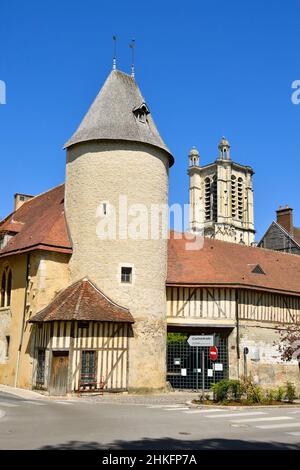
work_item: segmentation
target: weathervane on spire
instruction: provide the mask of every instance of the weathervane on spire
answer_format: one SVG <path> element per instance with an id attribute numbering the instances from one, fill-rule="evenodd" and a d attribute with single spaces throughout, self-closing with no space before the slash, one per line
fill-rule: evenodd
<path id="1" fill-rule="evenodd" d="M 116 50 L 117 38 L 114 34 L 113 38 L 114 44 L 114 50 L 113 65 L 113 70 L 116 70 Z"/>
<path id="2" fill-rule="evenodd" d="M 135 75 L 135 64 L 134 62 L 135 56 L 134 52 L 135 48 L 135 39 L 132 39 L 131 44 L 128 46 L 131 48 L 132 52 L 132 60 L 131 71 L 131 75 L 134 79 Z"/>

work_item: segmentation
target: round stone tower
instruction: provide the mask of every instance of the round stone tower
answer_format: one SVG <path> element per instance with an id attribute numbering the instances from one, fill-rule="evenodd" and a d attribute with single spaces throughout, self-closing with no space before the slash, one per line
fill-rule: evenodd
<path id="1" fill-rule="evenodd" d="M 166 291 L 165 286 L 167 266 L 167 240 L 164 230 L 167 226 L 168 182 L 168 171 L 174 160 L 159 134 L 143 97 L 133 77 L 114 69 L 110 74 L 78 129 L 66 145 L 67 155 L 65 202 L 66 218 L 73 245 L 73 253 L 70 264 L 72 282 L 84 277 L 89 277 L 103 293 L 122 306 L 129 308 L 135 320 L 129 346 L 129 390 L 163 389 L 166 381 Z M 156 211 L 160 212 L 159 217 L 152 217 Z"/>

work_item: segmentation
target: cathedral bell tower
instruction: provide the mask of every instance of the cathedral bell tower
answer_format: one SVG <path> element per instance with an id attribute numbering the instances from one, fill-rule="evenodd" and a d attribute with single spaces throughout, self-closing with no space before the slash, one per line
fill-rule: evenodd
<path id="1" fill-rule="evenodd" d="M 189 154 L 189 165 L 188 172 L 190 179 L 190 231 L 199 232 L 207 237 L 249 245 L 253 245 L 255 232 L 254 226 L 252 177 L 254 173 L 251 167 L 241 165 L 232 161 L 230 155 L 230 143 L 223 137 L 218 146 L 219 154 L 215 162 L 204 166 L 199 165 L 199 153 L 194 147 Z"/>

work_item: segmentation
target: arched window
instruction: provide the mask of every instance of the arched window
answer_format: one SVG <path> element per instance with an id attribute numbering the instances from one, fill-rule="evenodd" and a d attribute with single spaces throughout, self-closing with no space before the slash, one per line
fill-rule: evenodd
<path id="1" fill-rule="evenodd" d="M 232 174 L 231 181 L 231 206 L 232 218 L 234 219 L 236 218 L 237 204 L 236 184 L 236 177 L 233 175 Z"/>
<path id="2" fill-rule="evenodd" d="M 11 298 L 12 284 L 12 272 L 10 269 L 8 272 L 7 282 L 6 297 L 6 305 L 9 306 L 10 306 L 11 302 Z"/>
<path id="3" fill-rule="evenodd" d="M 210 193 L 211 186 L 211 182 L 209 177 L 206 177 L 204 182 L 205 188 L 205 220 L 208 221 L 211 219 L 211 191 Z"/>
<path id="4" fill-rule="evenodd" d="M 211 184 L 211 188 L 212 206 L 212 220 L 216 222 L 217 222 L 218 210 L 217 206 L 218 204 L 217 184 L 217 180 L 216 176 L 214 176 Z"/>
<path id="5" fill-rule="evenodd" d="M 2 274 L 1 281 L 1 289 L 0 304 L 1 308 L 10 306 L 11 302 L 12 282 L 12 271 L 8 267 L 6 268 L 5 268 Z"/>
<path id="6" fill-rule="evenodd" d="M 243 199 L 244 197 L 243 184 L 243 180 L 240 176 L 238 179 L 238 187 L 237 191 L 238 195 L 238 216 L 239 220 L 243 220 L 244 210 L 244 203 Z"/>
<path id="7" fill-rule="evenodd" d="M 5 306 L 5 300 L 6 282 L 6 270 L 4 270 L 2 274 L 1 283 L 1 299 L 0 306 L 3 307 Z"/>

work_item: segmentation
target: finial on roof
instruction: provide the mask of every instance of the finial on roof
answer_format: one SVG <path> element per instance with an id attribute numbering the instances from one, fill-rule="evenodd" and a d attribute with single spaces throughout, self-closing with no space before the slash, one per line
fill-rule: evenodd
<path id="1" fill-rule="evenodd" d="M 219 152 L 219 159 L 226 160 L 230 160 L 230 145 L 227 139 L 223 136 L 220 141 L 220 142 L 218 146 Z"/>
<path id="2" fill-rule="evenodd" d="M 135 39 L 132 39 L 131 44 L 128 46 L 131 48 L 132 54 L 132 60 L 131 71 L 131 75 L 134 79 L 135 75 L 135 64 L 134 62 L 135 56 L 134 52 L 135 48 Z"/>
<path id="3" fill-rule="evenodd" d="M 116 48 L 117 38 L 114 34 L 113 38 L 114 44 L 114 52 L 113 61 L 113 65 L 112 69 L 115 70 L 116 70 L 116 61 L 117 63 L 116 56 Z"/>
<path id="4" fill-rule="evenodd" d="M 199 153 L 198 149 L 194 146 L 193 146 L 189 153 L 189 166 L 199 166 Z"/>

